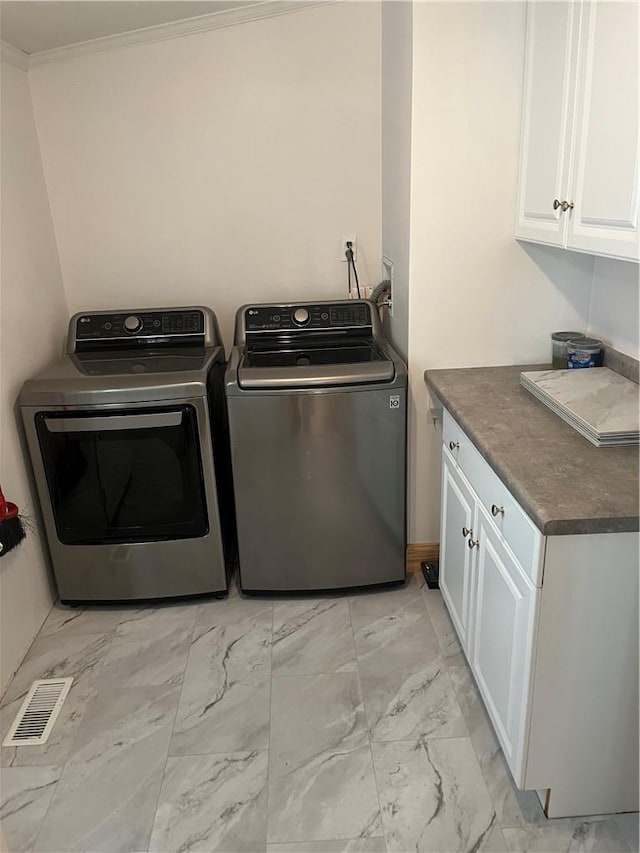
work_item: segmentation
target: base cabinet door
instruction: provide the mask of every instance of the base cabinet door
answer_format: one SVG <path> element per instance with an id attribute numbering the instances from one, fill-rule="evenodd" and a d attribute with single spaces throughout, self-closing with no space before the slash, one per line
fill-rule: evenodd
<path id="1" fill-rule="evenodd" d="M 472 553 L 468 546 L 468 539 L 472 532 L 475 500 L 466 483 L 459 473 L 447 450 L 443 449 L 441 536 L 439 576 L 439 585 L 464 649 L 468 649 L 469 635 L 470 591 Z"/>
<path id="2" fill-rule="evenodd" d="M 474 570 L 474 593 L 470 664 L 516 783 L 521 786 L 524 780 L 526 739 L 531 672 L 539 591 L 531 583 L 494 531 L 482 509 L 478 509 Z"/>

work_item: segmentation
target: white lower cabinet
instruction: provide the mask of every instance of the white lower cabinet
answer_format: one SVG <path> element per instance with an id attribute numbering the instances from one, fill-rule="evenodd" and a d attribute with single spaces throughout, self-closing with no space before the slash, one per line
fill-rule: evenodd
<path id="1" fill-rule="evenodd" d="M 443 452 L 441 542 L 439 585 L 516 783 L 523 785 L 529 681 L 538 592 L 506 545 L 496 525 L 485 511 L 480 499 L 446 447 Z"/>
<path id="2" fill-rule="evenodd" d="M 440 589 L 516 785 L 543 793 L 547 817 L 564 817 L 638 810 L 640 741 L 638 727 L 639 535 L 634 532 L 587 534 L 544 537 L 451 415 L 445 409 L 443 421 L 443 448 Z"/>
<path id="3" fill-rule="evenodd" d="M 540 591 L 533 586 L 495 531 L 492 523 L 482 509 L 478 507 L 475 534 L 477 538 L 474 572 L 473 638 L 470 647 L 470 661 L 486 706 L 517 784 L 524 784 L 524 760 L 527 728 L 529 689 L 535 623 Z"/>
<path id="4" fill-rule="evenodd" d="M 440 569 L 439 584 L 458 634 L 464 648 L 468 650 L 471 566 L 472 554 L 467 545 L 467 531 L 473 529 L 474 497 L 469 487 L 456 470 L 455 465 L 447 456 L 445 451 L 443 462 L 442 483 L 442 517 L 440 553 Z"/>

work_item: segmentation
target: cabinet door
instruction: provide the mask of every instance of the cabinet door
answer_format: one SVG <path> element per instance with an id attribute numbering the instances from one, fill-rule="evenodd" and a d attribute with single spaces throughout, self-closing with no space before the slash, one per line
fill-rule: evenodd
<path id="1" fill-rule="evenodd" d="M 639 165 L 638 148 L 638 44 L 639 6 L 637 2 L 619 2 L 588 2 L 584 4 L 578 78 L 578 96 L 571 200 L 575 204 L 568 221 L 567 247 L 590 252 L 638 260 Z"/>
<path id="2" fill-rule="evenodd" d="M 522 786 L 524 779 L 527 734 L 530 705 L 530 681 L 539 595 L 540 591 L 535 588 L 503 545 L 488 516 L 479 507 L 476 518 L 478 547 L 475 568 L 475 596 L 473 618 L 473 636 L 471 642 L 471 667 L 516 783 Z"/>
<path id="3" fill-rule="evenodd" d="M 553 210 L 554 199 L 561 201 L 567 198 L 570 167 L 572 124 L 575 96 L 575 70 L 580 18 L 580 4 L 572 2 L 544 2 L 538 0 L 528 4 L 525 72 L 516 237 L 561 246 L 565 244 L 567 217 L 560 209 Z"/>
<path id="4" fill-rule="evenodd" d="M 463 528 L 471 529 L 473 525 L 474 499 L 469 488 L 457 469 L 453 460 L 446 449 L 443 449 L 441 529 L 439 575 L 439 586 L 463 647 L 468 649 L 468 634 L 470 603 L 470 576 L 472 554 L 468 546 L 468 538 L 463 532 Z"/>

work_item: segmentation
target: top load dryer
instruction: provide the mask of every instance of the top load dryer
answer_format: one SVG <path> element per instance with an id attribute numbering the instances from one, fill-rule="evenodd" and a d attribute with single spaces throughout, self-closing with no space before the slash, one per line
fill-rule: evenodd
<path id="1" fill-rule="evenodd" d="M 383 337 L 377 306 L 367 299 L 328 302 L 246 305 L 237 312 L 234 344 L 226 375 L 226 382 L 237 522 L 241 588 L 246 592 L 326 590 L 402 582 L 405 578 L 406 519 L 406 438 L 407 372 L 404 362 Z"/>
<path id="2" fill-rule="evenodd" d="M 76 314 L 71 320 L 66 354 L 24 385 L 19 399 L 59 595 L 64 602 L 146 599 L 207 593 L 226 594 L 228 567 L 234 559 L 235 538 L 223 377 L 226 361 L 215 316 L 207 307 L 91 312 Z"/>

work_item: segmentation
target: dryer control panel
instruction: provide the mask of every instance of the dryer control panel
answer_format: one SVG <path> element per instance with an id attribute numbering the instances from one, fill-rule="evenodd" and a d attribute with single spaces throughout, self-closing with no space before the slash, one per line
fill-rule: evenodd
<path id="1" fill-rule="evenodd" d="M 208 308 L 192 307 L 194 308 L 135 310 L 108 312 L 95 311 L 76 314 L 71 320 L 66 352 L 79 352 L 85 350 L 124 348 L 155 345 L 168 346 L 189 344 L 202 345 L 216 345 L 218 334 L 215 319 Z"/>
<path id="2" fill-rule="evenodd" d="M 349 302 L 270 306 L 260 305 L 246 307 L 244 318 L 246 333 L 272 332 L 294 332 L 306 330 L 337 330 L 360 329 L 371 326 L 370 305 L 364 302 L 349 301 Z"/>
<path id="3" fill-rule="evenodd" d="M 204 320 L 202 312 L 168 313 L 156 312 L 90 314 L 82 315 L 77 319 L 76 332 L 76 340 L 99 339 L 111 339 L 119 337 L 171 335 L 198 334 L 204 332 Z"/>

